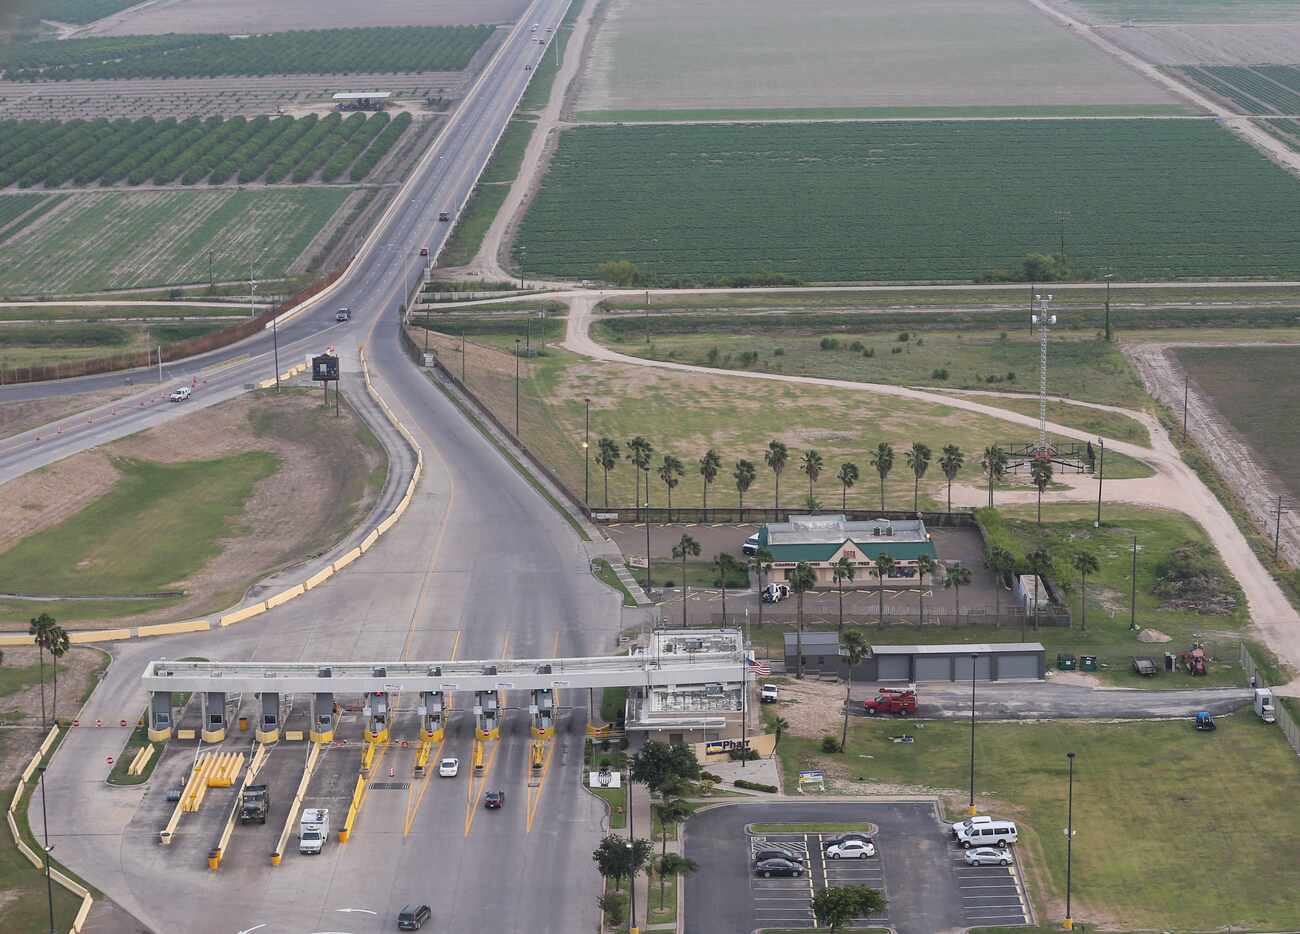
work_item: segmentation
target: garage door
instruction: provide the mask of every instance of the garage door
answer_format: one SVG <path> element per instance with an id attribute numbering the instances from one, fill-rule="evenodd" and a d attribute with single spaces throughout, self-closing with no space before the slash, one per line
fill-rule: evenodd
<path id="1" fill-rule="evenodd" d="M 957 656 L 955 660 L 955 678 L 959 681 L 971 681 L 972 658 L 964 656 Z M 991 676 L 991 656 L 985 655 L 976 656 L 974 667 L 976 680 L 989 680 Z"/>
<path id="2" fill-rule="evenodd" d="M 919 682 L 928 681 L 951 681 L 951 660 L 949 656 L 917 656 L 915 664 L 916 672 L 915 680 Z"/>
<path id="3" fill-rule="evenodd" d="M 877 676 L 879 681 L 910 681 L 910 657 L 905 655 L 877 655 L 878 665 L 878 672 Z"/>
<path id="4" fill-rule="evenodd" d="M 1032 654 L 1024 655 L 1004 655 L 998 657 L 998 680 L 1021 679 L 1039 679 L 1039 665 L 1037 656 Z"/>

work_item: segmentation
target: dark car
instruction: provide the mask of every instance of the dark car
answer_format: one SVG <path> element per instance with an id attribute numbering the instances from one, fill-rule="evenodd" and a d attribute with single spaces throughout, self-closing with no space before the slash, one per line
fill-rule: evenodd
<path id="1" fill-rule="evenodd" d="M 822 840 L 822 850 L 828 849 L 832 846 L 844 843 L 850 840 L 858 840 L 864 842 L 874 842 L 869 834 L 862 832 L 846 832 L 833 837 Z"/>
<path id="2" fill-rule="evenodd" d="M 398 928 L 402 930 L 416 930 L 422 928 L 431 918 L 431 908 L 427 905 L 405 905 L 398 914 Z"/>
<path id="3" fill-rule="evenodd" d="M 760 861 L 754 866 L 756 875 L 768 878 L 775 876 L 786 876 L 801 877 L 805 870 L 802 864 L 787 858 L 773 858 Z"/>
<path id="4" fill-rule="evenodd" d="M 500 790 L 487 791 L 485 798 L 485 808 L 490 809 L 499 809 L 503 806 L 505 799 L 504 791 Z"/>
<path id="5" fill-rule="evenodd" d="M 782 859 L 794 862 L 804 862 L 800 858 L 785 851 L 780 849 L 768 847 L 758 849 L 754 854 L 753 860 L 755 864 L 772 859 Z"/>

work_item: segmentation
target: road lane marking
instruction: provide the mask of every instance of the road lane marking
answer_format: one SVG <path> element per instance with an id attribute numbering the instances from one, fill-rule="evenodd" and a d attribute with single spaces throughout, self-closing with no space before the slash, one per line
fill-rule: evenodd
<path id="1" fill-rule="evenodd" d="M 445 728 L 444 730 L 444 739 L 438 743 L 436 748 L 430 755 L 429 764 L 426 765 L 424 778 L 419 784 L 419 790 L 412 805 L 411 799 L 414 789 L 408 789 L 408 798 L 404 826 L 403 835 L 407 837 L 410 833 L 421 805 L 430 783 L 432 769 L 437 767 L 431 764 L 440 762 L 443 748 L 445 744 Z"/>
<path id="2" fill-rule="evenodd" d="M 468 785 L 466 818 L 464 829 L 464 834 L 467 838 L 471 832 L 473 823 L 479 809 L 477 805 L 479 796 L 486 788 L 500 744 L 500 740 L 492 741 L 492 748 L 485 759 L 484 772 L 476 790 L 474 777 L 471 773 Z"/>
<path id="3" fill-rule="evenodd" d="M 528 801 L 526 817 L 526 833 L 530 833 L 539 807 L 542 794 L 554 753 L 554 743 L 546 742 L 542 768 L 538 786 L 534 788 L 528 788 Z M 530 769 L 531 763 L 530 761 L 526 763 Z M 526 780 L 528 775 L 526 769 Z"/>

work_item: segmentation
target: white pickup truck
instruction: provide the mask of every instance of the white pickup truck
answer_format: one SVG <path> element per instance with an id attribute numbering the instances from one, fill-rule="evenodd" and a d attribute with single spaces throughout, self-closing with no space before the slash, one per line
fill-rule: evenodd
<path id="1" fill-rule="evenodd" d="M 319 854 L 322 850 L 329 833 L 329 809 L 305 809 L 302 813 L 300 824 L 299 849 L 300 854 Z"/>

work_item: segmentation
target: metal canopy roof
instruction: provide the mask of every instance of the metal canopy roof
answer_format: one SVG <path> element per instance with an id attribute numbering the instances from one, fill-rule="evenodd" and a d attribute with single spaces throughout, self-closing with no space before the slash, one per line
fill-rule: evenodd
<path id="1" fill-rule="evenodd" d="M 998 653 L 1025 653 L 1046 651 L 1041 643 L 1031 643 L 1000 643 L 913 645 L 887 646 L 876 645 L 872 647 L 874 655 L 969 655 L 973 654 L 982 655 Z"/>
<path id="2" fill-rule="evenodd" d="M 352 100 L 375 99 L 388 99 L 392 92 L 385 91 L 381 92 L 378 91 L 374 92 L 343 92 L 332 94 L 332 100 Z"/>

